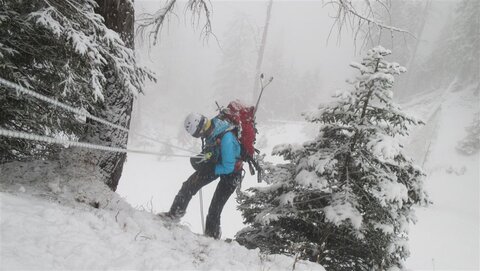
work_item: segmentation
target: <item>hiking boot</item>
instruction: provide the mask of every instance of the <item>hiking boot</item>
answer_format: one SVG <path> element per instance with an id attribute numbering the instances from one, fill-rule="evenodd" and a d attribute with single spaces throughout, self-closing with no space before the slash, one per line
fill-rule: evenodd
<path id="1" fill-rule="evenodd" d="M 178 223 L 180 220 L 181 219 L 177 216 L 173 215 L 169 212 L 161 212 L 156 215 L 166 222 Z"/>
<path id="2" fill-rule="evenodd" d="M 217 229 L 213 230 L 209 229 L 208 225 L 205 230 L 205 231 L 204 235 L 215 239 L 218 240 L 220 239 L 222 234 L 221 231 L 220 227 L 218 225 Z"/>

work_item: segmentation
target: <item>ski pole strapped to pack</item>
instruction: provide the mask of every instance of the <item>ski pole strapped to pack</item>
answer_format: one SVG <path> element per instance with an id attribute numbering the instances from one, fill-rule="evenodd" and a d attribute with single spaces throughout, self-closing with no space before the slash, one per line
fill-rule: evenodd
<path id="1" fill-rule="evenodd" d="M 258 179 L 260 183 L 260 175 L 261 169 L 257 162 L 254 159 L 255 152 L 257 151 L 254 147 L 257 131 L 255 127 L 255 108 L 252 106 L 247 106 L 238 101 L 233 101 L 228 104 L 228 106 L 220 111 L 219 118 L 228 121 L 237 127 L 236 135 L 241 145 L 241 159 L 249 164 L 250 174 L 254 175 L 256 169 Z"/>

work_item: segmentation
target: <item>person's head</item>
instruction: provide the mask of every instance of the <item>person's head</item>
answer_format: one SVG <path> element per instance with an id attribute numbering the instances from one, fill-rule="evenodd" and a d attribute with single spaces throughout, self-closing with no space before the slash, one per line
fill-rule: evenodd
<path id="1" fill-rule="evenodd" d="M 201 137 L 206 137 L 211 131 L 212 124 L 210 120 L 204 116 L 200 114 L 196 113 L 190 113 L 186 118 L 184 122 L 184 126 L 187 132 L 194 137 L 198 138 Z"/>

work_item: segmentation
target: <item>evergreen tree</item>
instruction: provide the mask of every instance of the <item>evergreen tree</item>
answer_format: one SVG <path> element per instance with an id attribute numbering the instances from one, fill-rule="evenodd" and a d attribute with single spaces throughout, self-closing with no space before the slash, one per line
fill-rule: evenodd
<path id="1" fill-rule="evenodd" d="M 296 108 L 296 102 L 298 102 L 298 96 L 296 92 L 292 91 L 296 86 L 295 84 L 300 74 L 292 66 L 291 61 L 285 60 L 283 43 L 279 43 L 273 43 L 269 44 L 268 50 L 265 54 L 262 67 L 268 77 L 272 76 L 274 79 L 267 89 L 262 99 L 268 99 L 268 102 L 264 103 L 259 107 L 258 118 L 279 120 L 280 119 L 287 119 L 298 114 L 299 111 L 294 111 Z"/>
<path id="2" fill-rule="evenodd" d="M 214 99 L 220 103 L 220 105 L 225 105 L 232 100 L 242 98 L 244 102 L 248 102 L 248 98 L 243 98 L 252 88 L 251 84 L 253 77 L 255 53 L 254 32 L 252 28 L 249 24 L 247 18 L 243 17 L 238 17 L 232 21 L 226 34 L 226 39 L 223 45 L 223 57 L 219 66 L 218 66 L 214 92 Z"/>
<path id="3" fill-rule="evenodd" d="M 77 108 L 81 108 L 93 115 L 104 117 L 111 115 L 116 117 L 107 119 L 121 125 L 128 126 L 129 115 L 113 105 L 125 96 L 132 97 L 141 91 L 144 79 L 150 74 L 136 65 L 134 52 L 129 44 L 123 41 L 120 35 L 106 26 L 104 18 L 94 11 L 98 4 L 93 0 L 66 1 L 62 0 L 48 0 L 22 1 L 0 0 L 0 77 L 24 86 L 37 92 Z M 114 140 L 115 135 L 107 134 L 109 131 L 98 128 L 101 124 L 86 122 L 73 114 L 28 96 L 19 96 L 2 85 L 0 89 L 0 127 L 8 129 L 55 137 L 64 136 L 72 140 L 100 136 L 111 138 L 104 145 L 123 146 Z M 1 137 L 0 142 L 0 163 L 16 160 L 41 159 L 58 159 L 59 148 L 51 145 L 23 140 L 17 140 Z M 116 88 L 110 88 L 113 80 Z"/>
<path id="4" fill-rule="evenodd" d="M 480 83 L 479 79 L 480 69 L 480 34 L 479 30 L 480 26 L 480 1 L 463 0 L 456 3 L 451 22 L 446 24 L 439 37 L 431 54 L 417 74 L 410 82 L 416 85 L 409 88 L 415 89 L 432 90 L 442 89 L 450 85 L 452 81 L 456 80 L 457 86 L 464 87 L 472 85 L 475 92 L 478 94 L 480 90 Z"/>
<path id="5" fill-rule="evenodd" d="M 392 57 L 396 59 L 399 63 L 409 63 L 410 58 L 414 56 L 420 38 L 423 30 L 427 14 L 426 8 L 429 6 L 429 1 L 396 0 L 397 1 L 391 1 L 388 9 L 379 2 L 373 2 L 374 8 L 376 15 L 381 21 L 386 22 L 404 30 L 408 31 L 411 35 L 404 33 L 392 33 L 389 31 L 379 31 L 371 34 L 371 38 L 368 43 L 371 46 L 376 46 L 380 44 L 386 45 L 390 45 L 392 50 Z"/>
<path id="6" fill-rule="evenodd" d="M 300 146 L 282 145 L 275 147 L 274 154 L 281 155 L 290 163 L 265 166 L 267 187 L 250 189 L 239 198 L 239 208 L 249 226 L 238 233 L 236 237 L 239 243 L 251 248 L 259 247 L 263 252 L 293 255 L 320 263 L 328 270 L 385 270 L 396 267 L 402 268 L 403 261 L 409 254 L 407 243 L 409 223 L 415 221 L 413 206 L 429 203 L 423 187 L 424 173 L 404 155 L 398 137 L 407 135 L 409 126 L 421 122 L 406 115 L 392 101 L 392 88 L 395 76 L 406 71 L 396 63 L 387 62 L 384 58 L 392 52 L 379 46 L 369 50 L 362 62 L 350 64 L 361 73 L 352 83 L 353 89 L 338 95 L 336 102 L 306 116 L 308 121 L 322 124 L 319 135 L 314 139 Z"/>
<path id="7" fill-rule="evenodd" d="M 394 33 L 390 31 L 379 31 L 371 34 L 371 38 L 368 43 L 368 48 L 376 46 L 381 44 L 390 46 L 393 52 L 391 57 L 395 59 L 398 63 L 403 63 L 410 72 L 396 81 L 394 88 L 396 94 L 396 98 L 405 97 L 418 92 L 418 88 L 408 88 L 410 77 L 415 74 L 418 69 L 417 63 L 423 61 L 418 52 L 419 47 L 422 42 L 422 37 L 431 7 L 431 0 L 425 1 L 398 0 L 394 1 L 390 1 L 388 10 L 381 2 L 373 2 L 374 8 L 377 14 L 376 16 L 383 21 L 406 30 L 411 34 L 401 33 Z"/>
<path id="8" fill-rule="evenodd" d="M 269 101 L 262 104 L 259 109 L 258 118 L 278 120 L 295 120 L 300 118 L 299 112 L 304 112 L 309 104 L 318 97 L 319 90 L 321 86 L 319 76 L 318 70 L 298 71 L 292 60 L 285 57 L 284 53 L 283 43 L 273 43 L 269 45 L 269 50 L 265 54 L 263 68 L 268 78 L 272 76 L 274 79 L 264 94 L 263 98 Z"/>
<path id="9" fill-rule="evenodd" d="M 127 90 L 128 85 L 122 84 L 122 78 L 115 72 L 115 64 L 111 63 L 102 69 L 106 77 L 104 108 L 101 112 L 101 117 L 109 121 L 126 127 L 130 127 L 134 95 L 135 94 Z M 116 32 L 124 43 L 126 48 L 134 50 L 134 10 L 133 1 L 127 0 L 96 0 L 97 5 L 96 12 L 101 15 L 104 19 L 105 26 Z M 101 169 L 104 177 L 102 181 L 115 191 L 117 187 L 123 170 L 123 166 L 126 159 L 126 153 L 98 151 L 90 151 L 88 157 L 94 160 Z M 92 123 L 91 127 L 90 136 L 85 137 L 86 141 L 109 145 L 126 147 L 128 142 L 128 133 L 99 123 Z"/>
<path id="10" fill-rule="evenodd" d="M 477 112 L 474 116 L 474 118 L 470 126 L 466 128 L 467 134 L 465 138 L 458 142 L 456 149 L 461 153 L 467 155 L 471 155 L 477 153 L 480 148 L 480 112 Z"/>

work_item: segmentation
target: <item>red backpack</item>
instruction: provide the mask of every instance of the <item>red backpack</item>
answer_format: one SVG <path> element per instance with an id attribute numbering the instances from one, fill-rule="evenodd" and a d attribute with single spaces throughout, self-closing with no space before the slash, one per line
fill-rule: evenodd
<path id="1" fill-rule="evenodd" d="M 256 139 L 256 135 L 257 131 L 255 125 L 254 106 L 247 106 L 238 101 L 231 101 L 227 106 L 227 107 L 220 110 L 219 118 L 226 120 L 236 126 L 236 135 L 240 143 L 242 151 L 241 152 L 241 159 L 249 164 L 251 175 L 255 174 L 254 167 L 258 172 L 260 176 L 260 170 L 261 170 L 258 164 L 254 159 L 254 154 L 259 151 L 254 148 L 254 146 Z"/>

